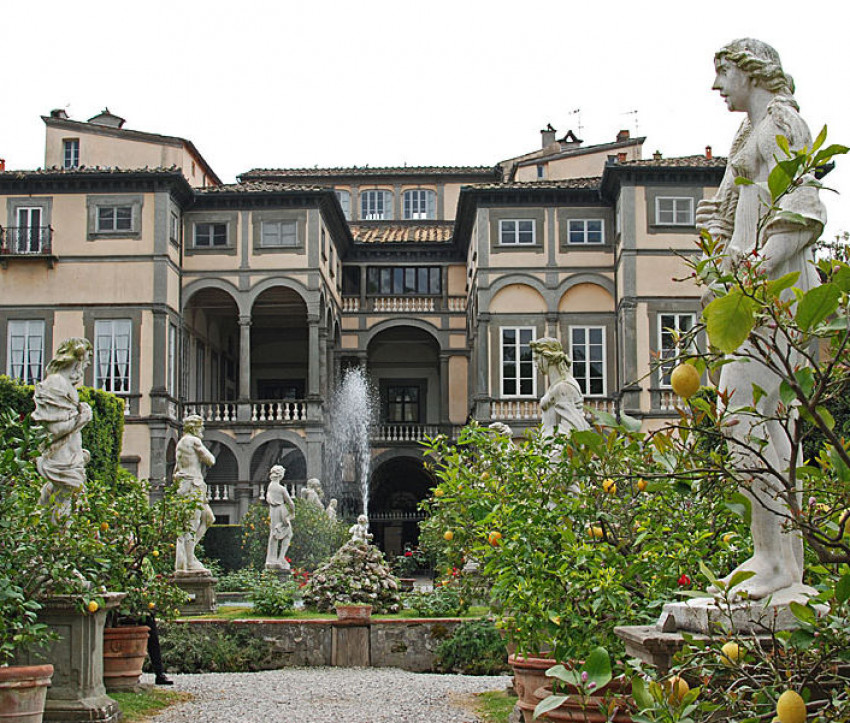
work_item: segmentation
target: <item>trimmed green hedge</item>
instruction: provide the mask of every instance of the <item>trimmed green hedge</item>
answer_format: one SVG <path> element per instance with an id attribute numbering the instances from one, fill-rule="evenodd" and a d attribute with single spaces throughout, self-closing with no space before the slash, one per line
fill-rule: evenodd
<path id="1" fill-rule="evenodd" d="M 207 557 L 218 560 L 225 572 L 228 572 L 241 569 L 245 563 L 241 542 L 242 536 L 242 525 L 213 525 L 207 530 L 202 542 L 204 551 Z"/>
<path id="2" fill-rule="evenodd" d="M 116 483 L 120 462 L 124 423 L 123 400 L 108 392 L 82 386 L 79 390 L 80 400 L 89 403 L 92 409 L 93 419 L 83 430 L 83 447 L 90 451 L 91 459 L 87 467 L 88 477 L 100 479 L 113 487 Z M 0 408 L 12 409 L 25 416 L 31 414 L 34 409 L 33 394 L 35 387 L 23 384 L 6 376 L 0 375 Z"/>

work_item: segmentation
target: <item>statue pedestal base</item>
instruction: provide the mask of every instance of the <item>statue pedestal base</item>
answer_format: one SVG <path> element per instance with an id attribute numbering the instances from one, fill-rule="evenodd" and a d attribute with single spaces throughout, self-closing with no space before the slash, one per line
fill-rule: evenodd
<path id="1" fill-rule="evenodd" d="M 215 586 L 217 581 L 207 569 L 199 571 L 175 571 L 173 578 L 176 585 L 190 596 L 190 601 L 180 608 L 182 615 L 197 615 L 215 613 L 217 609 Z"/>
<path id="2" fill-rule="evenodd" d="M 266 565 L 264 570 L 268 573 L 275 575 L 280 582 L 287 582 L 291 577 L 291 569 L 275 566 Z"/>
<path id="3" fill-rule="evenodd" d="M 78 598 L 73 596 L 54 596 L 41 601 L 43 606 L 38 615 L 38 619 L 53 629 L 60 636 L 48 648 L 16 658 L 16 663 L 30 665 L 46 661 L 54 665 L 54 673 L 47 694 L 43 719 L 45 723 L 86 721 L 92 723 L 115 723 L 121 715 L 118 704 L 106 694 L 103 679 L 103 641 L 106 612 L 118 606 L 125 593 L 108 593 L 103 596 L 104 603 L 96 613 L 81 613 L 77 605 Z"/>

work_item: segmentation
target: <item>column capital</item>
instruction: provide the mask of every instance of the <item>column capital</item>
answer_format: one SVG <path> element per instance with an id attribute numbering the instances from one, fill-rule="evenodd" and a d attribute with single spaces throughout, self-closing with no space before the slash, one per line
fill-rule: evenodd
<path id="1" fill-rule="evenodd" d="M 313 314 L 307 313 L 307 321 L 310 326 L 318 326 L 321 318 L 319 314 Z"/>
<path id="2" fill-rule="evenodd" d="M 241 326 L 251 326 L 252 320 L 252 315 L 238 315 L 238 324 Z"/>

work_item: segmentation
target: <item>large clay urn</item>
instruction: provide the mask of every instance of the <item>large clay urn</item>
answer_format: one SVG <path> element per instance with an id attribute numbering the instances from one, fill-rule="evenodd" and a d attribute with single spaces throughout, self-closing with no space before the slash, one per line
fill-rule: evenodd
<path id="1" fill-rule="evenodd" d="M 549 683 L 550 679 L 545 676 L 545 671 L 557 664 L 553 659 L 542 654 L 538 656 L 525 656 L 511 653 L 508 657 L 508 664 L 512 667 L 514 674 L 514 687 L 520 700 L 533 707 L 537 702 L 534 697 L 534 692 L 540 687 Z"/>
<path id="2" fill-rule="evenodd" d="M 0 667 L 0 720 L 16 723 L 42 723 L 47 690 L 54 670 L 51 664 L 43 665 L 27 665 Z"/>
<path id="3" fill-rule="evenodd" d="M 138 685 L 147 653 L 147 644 L 150 628 L 146 626 L 119 626 L 104 628 L 103 655 L 103 680 L 107 691 L 135 689 Z"/>

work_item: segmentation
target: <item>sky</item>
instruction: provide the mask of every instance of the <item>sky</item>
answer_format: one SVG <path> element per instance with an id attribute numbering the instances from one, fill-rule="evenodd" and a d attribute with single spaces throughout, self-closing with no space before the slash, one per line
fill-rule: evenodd
<path id="1" fill-rule="evenodd" d="M 80 0 L 70 13 L 67 1 L 0 2 L 0 54 L 5 102 L 0 118 L 0 154 L 9 169 L 35 169 L 44 163 L 44 126 L 39 116 L 61 107 L 75 120 L 87 120 L 105 107 L 126 119 L 126 128 L 189 138 L 225 182 L 252 168 L 408 165 L 488 165 L 540 147 L 540 129 L 551 123 L 562 134 L 571 129 L 588 144 L 612 141 L 620 128 L 645 137 L 644 158 L 659 150 L 665 157 L 703 153 L 709 144 L 715 155 L 725 155 L 740 120 L 712 89 L 714 51 L 735 38 L 751 36 L 773 44 L 796 83 L 801 112 L 815 135 L 826 123 L 830 141 L 850 146 L 850 55 L 838 17 L 823 11 L 827 3 L 751 0 L 602 2 L 473 0 L 389 1 L 294 0 L 223 2 L 219 0 L 147 0 L 143 2 Z M 850 157 L 843 158 L 824 182 L 842 194 L 824 193 L 829 216 L 825 239 L 850 229 Z"/>

